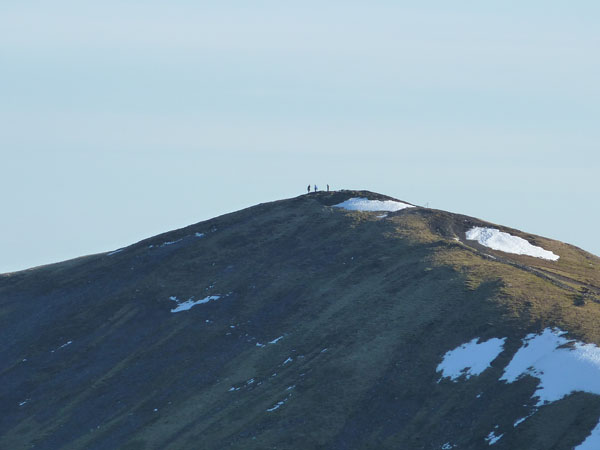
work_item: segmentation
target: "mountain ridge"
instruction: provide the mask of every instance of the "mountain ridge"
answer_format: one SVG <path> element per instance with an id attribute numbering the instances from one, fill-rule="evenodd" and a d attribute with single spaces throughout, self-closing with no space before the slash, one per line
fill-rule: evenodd
<path id="1" fill-rule="evenodd" d="M 179 234 L 182 230 L 187 230 L 192 229 L 201 223 L 208 222 L 215 219 L 259 207 L 265 205 L 274 204 L 280 202 L 286 202 L 307 197 L 317 197 L 318 201 L 326 206 L 333 206 L 348 198 L 357 197 L 376 200 L 390 200 L 400 202 L 417 207 L 424 211 L 428 211 L 448 214 L 467 219 L 475 223 L 491 227 L 495 227 L 508 232 L 525 236 L 534 241 L 536 237 L 542 237 L 533 233 L 529 233 L 513 227 L 501 225 L 472 216 L 421 206 L 387 195 L 366 190 L 340 190 L 336 191 L 320 191 L 280 200 L 271 201 L 249 206 L 236 211 L 227 213 L 193 224 L 160 233 L 150 237 L 144 238 L 137 242 L 115 250 L 104 251 L 76 257 L 61 261 L 49 263 L 9 272 L 0 273 L 0 276 L 9 276 L 54 265 L 77 261 L 85 258 L 104 255 L 112 253 L 116 253 L 132 246 L 156 240 L 162 237 L 175 236 Z M 597 258 L 599 257 L 591 253 L 580 247 L 551 238 L 543 237 L 546 240 L 560 242 L 573 248 L 591 255 Z M 318 198 L 323 195 L 327 195 L 327 198 Z"/>

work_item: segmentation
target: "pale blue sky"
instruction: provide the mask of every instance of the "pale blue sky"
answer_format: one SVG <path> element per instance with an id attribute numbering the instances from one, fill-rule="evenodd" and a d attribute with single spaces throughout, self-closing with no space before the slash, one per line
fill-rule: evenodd
<path id="1" fill-rule="evenodd" d="M 377 191 L 416 203 L 475 216 L 570 243 L 600 255 L 599 225 L 600 113 L 600 4 L 595 1 L 426 1 L 422 2 L 368 1 L 241 2 L 143 1 L 2 1 L 0 5 L 0 181 L 3 208 L 0 223 L 0 273 L 125 246 L 143 238 L 261 202 L 302 194 L 307 183 Z"/>

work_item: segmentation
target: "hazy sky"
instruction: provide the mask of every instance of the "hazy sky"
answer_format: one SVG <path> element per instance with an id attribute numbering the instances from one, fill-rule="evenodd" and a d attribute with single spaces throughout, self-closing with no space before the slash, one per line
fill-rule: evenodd
<path id="1" fill-rule="evenodd" d="M 377 191 L 415 203 L 466 214 L 568 242 L 600 255 L 599 223 L 600 171 L 600 2 L 594 1 L 311 1 L 161 1 L 31 1 L 3 0 L 0 6 L 0 186 L 3 195 L 0 219 L 0 273 L 121 247 L 153 235 L 258 203 L 303 194 L 308 183 Z"/>

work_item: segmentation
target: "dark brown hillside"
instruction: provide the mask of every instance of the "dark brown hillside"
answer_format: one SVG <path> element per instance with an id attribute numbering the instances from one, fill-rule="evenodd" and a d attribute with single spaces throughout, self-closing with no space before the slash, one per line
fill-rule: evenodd
<path id="1" fill-rule="evenodd" d="M 558 262 L 494 251 L 464 238 L 471 226 L 492 226 L 479 219 L 417 207 L 390 213 L 347 211 L 332 206 L 352 197 L 388 200 L 386 196 L 363 191 L 322 192 L 260 205 L 147 239 L 117 252 L 106 253 L 0 276 L 0 336 L 6 344 L 0 350 L 0 448 L 75 449 L 441 449 L 447 442 L 461 449 L 490 449 L 486 436 L 495 428 L 505 434 L 492 448 L 569 449 L 581 443 L 600 419 L 600 396 L 580 392 L 543 407 L 516 429 L 512 424 L 531 410 L 536 383 L 531 376 L 510 384 L 497 381 L 526 334 L 557 326 L 586 342 L 600 344 L 600 259 L 570 245 L 494 225 L 560 255 Z M 505 349 L 481 375 L 460 383 L 441 381 L 436 369 L 446 352 L 475 338 L 488 339 L 506 336 Z M 205 299 L 202 303 L 177 313 L 171 310 Z"/>

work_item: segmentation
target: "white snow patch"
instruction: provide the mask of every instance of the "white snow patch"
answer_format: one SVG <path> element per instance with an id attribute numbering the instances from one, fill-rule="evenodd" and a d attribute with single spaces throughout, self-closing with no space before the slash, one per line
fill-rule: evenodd
<path id="1" fill-rule="evenodd" d="M 547 328 L 540 334 L 530 334 L 523 339 L 523 344 L 506 367 L 503 376 L 499 379 L 511 383 L 525 375 L 530 375 L 541 380 L 533 396 L 538 398 L 537 406 L 559 400 L 572 393 L 580 391 L 600 395 L 600 348 L 593 344 L 586 344 L 563 337 L 566 332 L 556 329 Z"/>
<path id="2" fill-rule="evenodd" d="M 231 387 L 229 390 L 229 392 L 235 391 L 237 389 L 235 387 Z"/>
<path id="3" fill-rule="evenodd" d="M 382 215 L 377 215 L 376 218 L 382 219 L 387 217 L 389 215 L 387 214 L 380 214 Z"/>
<path id="4" fill-rule="evenodd" d="M 511 384 L 524 376 L 531 376 L 539 380 L 538 386 L 531 398 L 537 399 L 537 404 L 529 415 L 514 421 L 513 428 L 517 426 L 537 412 L 540 406 L 559 400 L 575 392 L 583 392 L 600 395 L 600 347 L 564 337 L 566 332 L 556 328 L 547 328 L 538 334 L 531 333 L 522 339 L 522 344 L 506 367 L 500 380 Z M 485 368 L 483 362 L 491 362 L 501 351 L 505 338 L 502 338 L 488 349 L 482 348 L 476 351 L 471 349 L 488 343 L 494 339 L 477 345 L 474 340 L 446 353 L 444 359 L 437 369 L 443 371 L 443 375 L 455 380 L 470 367 L 467 377 L 481 373 Z M 600 448 L 600 421 L 589 435 L 575 450 L 595 450 Z M 491 446 L 504 435 L 497 436 L 492 431 L 486 439 Z M 470 359 L 476 360 L 474 364 L 470 364 Z M 478 366 L 477 372 L 473 370 L 473 366 Z M 483 358 L 476 357 L 480 352 Z"/>
<path id="5" fill-rule="evenodd" d="M 352 198 L 333 206 L 336 207 L 348 210 L 363 211 L 383 211 L 394 212 L 413 206 L 405 203 L 391 200 L 371 200 L 363 198 Z"/>
<path id="6" fill-rule="evenodd" d="M 271 412 L 274 411 L 279 408 L 287 402 L 291 396 L 292 395 L 291 392 L 288 396 L 281 401 L 277 402 L 274 406 L 266 410 L 267 412 Z"/>
<path id="7" fill-rule="evenodd" d="M 441 450 L 450 450 L 456 446 L 454 445 L 449 442 L 447 442 L 441 446 Z"/>
<path id="8" fill-rule="evenodd" d="M 217 300 L 222 297 L 219 295 L 212 295 L 199 300 L 194 300 L 193 297 L 184 302 L 180 302 L 175 296 L 170 296 L 170 300 L 177 302 L 177 307 L 171 310 L 172 313 L 175 313 L 188 310 L 197 305 L 202 304 L 208 303 L 208 302 Z"/>
<path id="9" fill-rule="evenodd" d="M 485 439 L 486 441 L 490 445 L 494 445 L 498 440 L 502 438 L 503 434 L 501 434 L 497 436 L 495 435 L 494 431 L 491 431 Z"/>
<path id="10" fill-rule="evenodd" d="M 540 247 L 530 244 L 527 240 L 493 228 L 474 227 L 466 232 L 466 239 L 471 240 L 476 240 L 482 245 L 490 248 L 508 253 L 524 255 L 555 261 L 559 259 L 559 256 Z"/>
<path id="11" fill-rule="evenodd" d="M 265 344 L 262 344 L 258 342 L 256 342 L 256 346 L 259 347 L 265 347 Z"/>
<path id="12" fill-rule="evenodd" d="M 67 342 L 61 345 L 57 348 L 56 349 L 56 350 L 51 350 L 51 353 L 53 353 L 57 350 L 61 350 L 60 349 L 64 348 L 69 345 L 72 344 L 72 341 L 67 341 Z"/>
<path id="13" fill-rule="evenodd" d="M 196 232 L 195 235 L 196 237 L 201 238 L 205 236 L 205 234 L 204 233 Z"/>
<path id="14" fill-rule="evenodd" d="M 276 344 L 279 340 L 283 339 L 284 336 L 281 336 L 271 341 L 269 341 L 269 344 Z"/>
<path id="15" fill-rule="evenodd" d="M 273 407 L 266 410 L 267 412 L 271 412 L 277 409 L 283 405 L 284 403 L 285 405 L 285 401 L 279 401 L 278 403 L 273 406 Z"/>
<path id="16" fill-rule="evenodd" d="M 164 242 L 159 246 L 162 247 L 174 244 L 179 242 L 183 240 L 183 238 L 182 238 L 172 241 L 168 241 Z"/>
<path id="17" fill-rule="evenodd" d="M 19 402 L 19 407 L 24 406 L 26 404 L 27 404 L 28 401 L 26 399 L 25 401 Z"/>
<path id="18" fill-rule="evenodd" d="M 526 416 L 519 419 L 514 422 L 513 427 L 516 427 L 527 419 L 533 415 L 533 413 L 531 414 Z M 535 413 L 537 410 L 534 411 L 534 412 Z"/>
<path id="19" fill-rule="evenodd" d="M 125 248 L 122 248 L 118 249 L 107 254 L 107 256 L 111 256 L 118 253 L 122 252 Z"/>
<path id="20" fill-rule="evenodd" d="M 288 357 L 283 363 L 283 365 L 285 365 L 293 361 L 294 360 L 290 357 Z"/>
<path id="21" fill-rule="evenodd" d="M 574 450 L 596 450 L 600 448 L 600 422 L 596 426 L 582 443 L 577 446 Z"/>
<path id="22" fill-rule="evenodd" d="M 493 360 L 502 352 L 506 338 L 493 338 L 483 342 L 478 342 L 480 338 L 475 338 L 469 342 L 447 352 L 444 356 L 442 361 L 437 367 L 437 372 L 442 371 L 442 378 L 448 377 L 454 382 L 464 374 L 467 379 L 474 375 L 478 375 L 488 368 Z"/>

